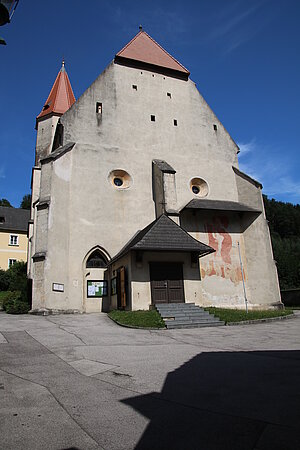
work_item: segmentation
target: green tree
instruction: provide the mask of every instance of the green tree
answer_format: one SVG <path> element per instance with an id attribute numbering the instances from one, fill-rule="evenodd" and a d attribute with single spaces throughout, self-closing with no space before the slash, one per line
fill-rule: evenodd
<path id="1" fill-rule="evenodd" d="M 294 205 L 290 203 L 280 202 L 263 195 L 266 214 L 268 220 L 273 247 L 274 258 L 277 263 L 277 267 L 280 286 L 282 290 L 296 288 L 300 288 L 300 205 Z"/>
<path id="2" fill-rule="evenodd" d="M 26 194 L 25 196 L 24 194 L 22 201 L 20 205 L 20 208 L 30 210 L 31 208 L 31 196 L 30 194 Z"/>
<path id="3" fill-rule="evenodd" d="M 8 200 L 4 198 L 0 199 L 0 206 L 8 207 L 12 207 L 12 206 Z"/>

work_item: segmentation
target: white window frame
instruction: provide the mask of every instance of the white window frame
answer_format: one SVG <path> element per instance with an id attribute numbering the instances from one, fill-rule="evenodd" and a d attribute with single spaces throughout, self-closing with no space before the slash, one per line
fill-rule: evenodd
<path id="1" fill-rule="evenodd" d="M 19 235 L 11 234 L 10 233 L 9 241 L 9 245 L 12 246 L 18 246 L 19 244 Z"/>
<path id="2" fill-rule="evenodd" d="M 9 258 L 8 261 L 8 268 L 12 267 L 17 261 L 17 259 L 13 258 Z"/>

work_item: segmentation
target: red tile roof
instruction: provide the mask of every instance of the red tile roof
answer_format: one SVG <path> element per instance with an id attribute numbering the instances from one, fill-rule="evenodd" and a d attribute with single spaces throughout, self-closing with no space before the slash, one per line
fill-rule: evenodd
<path id="1" fill-rule="evenodd" d="M 153 39 L 144 31 L 140 31 L 123 49 L 116 54 L 116 57 L 120 58 L 124 58 L 149 64 L 167 69 L 176 71 L 187 75 L 191 74 L 187 69 L 174 58 L 165 50 Z"/>
<path id="2" fill-rule="evenodd" d="M 58 74 L 48 97 L 44 106 L 41 112 L 37 117 L 37 120 L 45 116 L 52 114 L 62 115 L 69 109 L 76 100 L 66 71 L 64 65 L 64 60 L 61 69 Z"/>

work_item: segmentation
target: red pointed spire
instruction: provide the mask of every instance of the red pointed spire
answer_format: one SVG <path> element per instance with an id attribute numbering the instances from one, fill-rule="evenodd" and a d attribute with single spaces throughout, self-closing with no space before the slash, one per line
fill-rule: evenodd
<path id="1" fill-rule="evenodd" d="M 140 32 L 120 51 L 116 55 L 117 58 L 124 58 L 128 60 L 137 61 L 177 72 L 180 72 L 188 76 L 190 72 L 164 49 L 144 31 L 142 31 L 142 27 L 140 25 Z"/>
<path id="2" fill-rule="evenodd" d="M 49 95 L 43 108 L 41 112 L 37 117 L 37 120 L 45 116 L 52 115 L 61 115 L 65 113 L 73 104 L 76 100 L 65 68 L 65 64 L 63 60 L 62 66 L 57 76 Z"/>

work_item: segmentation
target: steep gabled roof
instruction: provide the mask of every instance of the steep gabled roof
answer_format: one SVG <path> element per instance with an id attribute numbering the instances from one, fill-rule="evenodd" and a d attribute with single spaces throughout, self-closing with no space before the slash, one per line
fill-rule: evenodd
<path id="1" fill-rule="evenodd" d="M 154 251 L 167 251 L 190 252 L 195 252 L 203 256 L 216 251 L 208 245 L 202 243 L 194 238 L 167 216 L 163 214 L 161 216 L 135 235 L 112 260 L 111 263 L 124 255 L 131 250 Z"/>
<path id="2" fill-rule="evenodd" d="M 152 38 L 144 31 L 140 31 L 123 49 L 116 54 L 116 61 L 124 59 L 130 61 L 134 61 L 147 64 L 158 68 L 162 68 L 179 73 L 184 74 L 186 77 L 191 73 L 181 64 L 165 50 Z"/>
<path id="3" fill-rule="evenodd" d="M 76 100 L 66 71 L 64 66 L 64 62 L 63 60 L 62 67 L 59 72 L 53 85 L 49 95 L 41 112 L 37 117 L 37 120 L 41 118 L 52 114 L 61 115 L 65 113 L 73 104 Z"/>
<path id="4" fill-rule="evenodd" d="M 18 232 L 27 232 L 28 223 L 30 218 L 30 211 L 25 209 L 9 207 L 4 207 L 0 206 L 0 231 L 2 230 Z"/>

